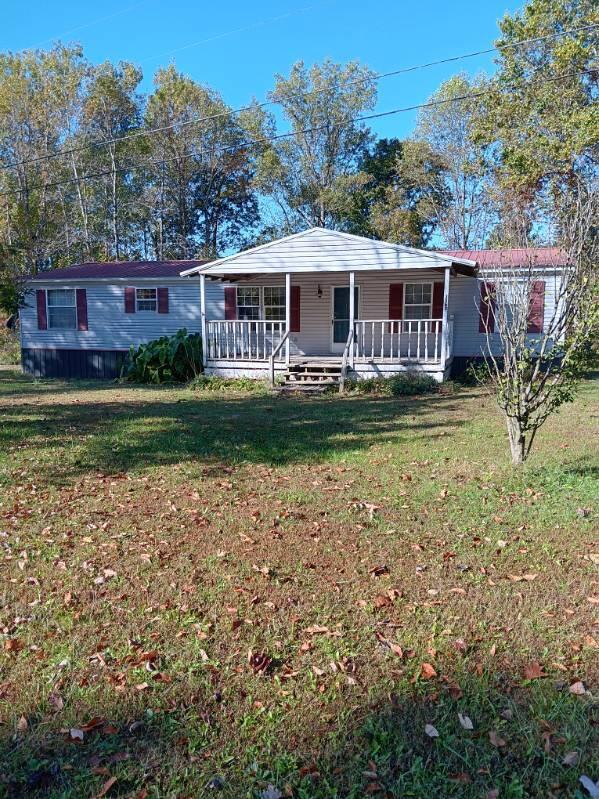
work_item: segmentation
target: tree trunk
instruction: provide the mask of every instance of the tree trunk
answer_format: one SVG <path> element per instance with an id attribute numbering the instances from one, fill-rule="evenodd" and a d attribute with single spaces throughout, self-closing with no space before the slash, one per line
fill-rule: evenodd
<path id="1" fill-rule="evenodd" d="M 525 436 L 520 427 L 519 421 L 512 417 L 507 417 L 507 426 L 513 465 L 520 465 L 525 461 L 526 455 L 526 443 Z"/>

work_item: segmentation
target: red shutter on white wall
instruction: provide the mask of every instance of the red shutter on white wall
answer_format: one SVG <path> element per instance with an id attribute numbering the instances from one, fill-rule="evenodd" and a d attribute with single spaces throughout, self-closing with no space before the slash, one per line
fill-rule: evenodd
<path id="1" fill-rule="evenodd" d="M 76 291 L 77 326 L 78 331 L 88 331 L 88 323 L 87 302 L 86 289 L 78 289 Z"/>
<path id="2" fill-rule="evenodd" d="M 136 307 L 136 291 L 134 287 L 125 287 L 124 292 L 124 305 L 125 313 L 135 313 Z"/>
<path id="3" fill-rule="evenodd" d="M 225 318 L 227 320 L 233 320 L 237 319 L 236 287 L 234 286 L 224 287 Z"/>
<path id="4" fill-rule="evenodd" d="M 403 315 L 403 283 L 393 283 L 389 285 L 389 319 L 402 319 Z M 399 325 L 390 325 L 390 333 L 395 333 L 399 332 Z"/>
<path id="5" fill-rule="evenodd" d="M 38 329 L 43 330 L 47 329 L 47 318 L 46 295 L 46 291 L 42 289 L 38 289 L 36 292 L 37 324 Z"/>
<path id="6" fill-rule="evenodd" d="M 301 328 L 301 291 L 300 286 L 291 286 L 290 305 L 291 316 L 290 321 L 290 332 L 300 332 Z"/>
<path id="7" fill-rule="evenodd" d="M 479 333 L 493 333 L 495 328 L 495 284 L 491 282 L 480 282 L 480 289 L 479 318 Z"/>
<path id="8" fill-rule="evenodd" d="M 531 287 L 531 291 L 529 301 L 529 307 L 527 333 L 542 333 L 544 325 L 544 311 L 545 281 L 534 281 Z"/>
<path id="9" fill-rule="evenodd" d="M 158 313 L 163 314 L 169 314 L 169 291 L 168 287 L 160 287 L 157 289 L 158 309 Z"/>
<path id="10" fill-rule="evenodd" d="M 432 309 L 432 318 L 438 320 L 442 319 L 443 315 L 444 291 L 444 282 L 433 282 Z M 437 322 L 439 333 L 442 327 L 442 322 Z"/>

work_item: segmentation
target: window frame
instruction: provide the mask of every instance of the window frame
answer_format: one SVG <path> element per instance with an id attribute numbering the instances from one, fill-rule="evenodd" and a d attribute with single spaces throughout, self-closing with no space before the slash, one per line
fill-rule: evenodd
<path id="1" fill-rule="evenodd" d="M 135 287 L 135 309 L 136 313 L 158 313 L 158 289 L 155 287 Z M 150 291 L 154 293 L 154 299 L 145 298 L 140 300 L 137 293 L 141 291 Z M 154 302 L 154 308 L 140 308 L 139 303 L 142 302 Z"/>
<path id="2" fill-rule="evenodd" d="M 247 285 L 239 286 L 236 287 L 236 307 L 238 320 L 251 322 L 264 321 L 275 323 L 284 323 L 286 320 L 286 307 L 285 286 L 267 285 L 268 286 L 254 285 Z M 254 289 L 258 291 L 258 305 L 250 306 L 244 303 L 239 302 L 239 290 Z M 280 305 L 269 303 L 265 303 L 265 289 L 275 289 L 283 292 L 283 303 Z M 258 308 L 258 318 L 254 319 L 241 319 L 239 312 L 239 307 L 251 307 Z M 278 319 L 270 319 L 266 318 L 266 308 L 283 308 L 284 312 L 282 318 Z"/>
<path id="3" fill-rule="evenodd" d="M 405 322 L 411 323 L 421 321 L 432 320 L 434 281 L 405 281 L 403 288 L 403 296 L 402 319 Z M 408 286 L 416 286 L 420 287 L 427 286 L 430 288 L 430 302 L 408 303 L 406 302 Z M 428 304 L 429 308 L 428 316 L 415 318 L 408 318 L 406 315 L 406 308 L 410 306 L 423 306 Z"/>
<path id="4" fill-rule="evenodd" d="M 77 300 L 76 288 L 66 287 L 57 288 L 55 287 L 46 289 L 45 293 L 46 307 L 46 321 L 47 329 L 58 330 L 78 330 L 78 325 Z M 57 325 L 51 324 L 51 309 L 58 309 L 70 308 L 74 309 L 74 324 L 71 326 Z M 73 299 L 73 303 L 68 305 L 51 305 L 49 301 L 51 291 L 52 292 L 71 292 Z"/>

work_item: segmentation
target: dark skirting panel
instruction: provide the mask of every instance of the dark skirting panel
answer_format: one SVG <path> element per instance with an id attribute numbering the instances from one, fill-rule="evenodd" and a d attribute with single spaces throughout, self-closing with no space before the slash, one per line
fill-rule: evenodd
<path id="1" fill-rule="evenodd" d="M 37 377 L 47 377 L 87 379 L 113 379 L 119 376 L 124 362 L 129 353 L 116 350 L 78 350 L 56 349 L 41 349 L 23 348 L 21 352 L 22 367 L 25 372 Z"/>

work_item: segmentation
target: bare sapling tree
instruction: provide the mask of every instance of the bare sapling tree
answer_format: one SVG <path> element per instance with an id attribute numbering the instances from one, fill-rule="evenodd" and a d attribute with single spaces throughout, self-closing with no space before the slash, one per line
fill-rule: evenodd
<path id="1" fill-rule="evenodd" d="M 541 264 L 531 248 L 525 265 L 517 267 L 506 264 L 484 283 L 481 292 L 481 314 L 486 332 L 486 369 L 493 385 L 499 407 L 505 416 L 513 465 L 522 464 L 530 454 L 537 433 L 544 423 L 563 404 L 572 401 L 577 385 L 589 367 L 599 327 L 598 297 L 599 251 L 599 195 L 596 187 L 578 182 L 562 193 L 557 206 L 562 209 L 557 224 L 559 244 L 566 267 L 553 269 Z"/>

